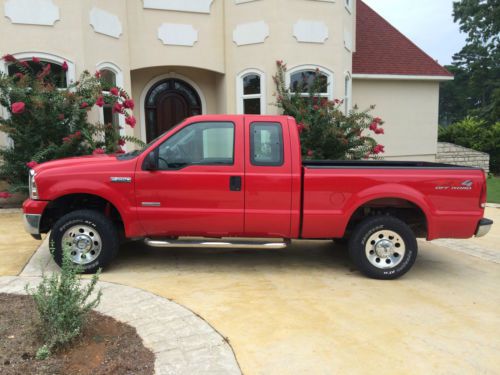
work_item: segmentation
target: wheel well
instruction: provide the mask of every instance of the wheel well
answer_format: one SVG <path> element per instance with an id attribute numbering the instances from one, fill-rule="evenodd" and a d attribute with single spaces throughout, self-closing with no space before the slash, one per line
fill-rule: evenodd
<path id="1" fill-rule="evenodd" d="M 81 209 L 86 209 L 101 212 L 111 219 L 116 226 L 120 234 L 124 234 L 124 226 L 123 221 L 119 212 L 113 204 L 101 197 L 89 194 L 72 194 L 57 198 L 49 203 L 44 211 L 40 225 L 40 229 L 41 233 L 46 233 L 50 231 L 56 221 L 63 216 L 73 211 Z"/>
<path id="2" fill-rule="evenodd" d="M 367 217 L 377 215 L 390 215 L 398 218 L 407 224 L 413 231 L 416 237 L 423 238 L 427 237 L 427 222 L 426 215 L 419 206 L 407 200 L 398 198 L 383 198 L 367 202 L 358 208 L 356 210 L 352 215 L 346 229 L 346 233 L 351 232 L 357 224 Z"/>

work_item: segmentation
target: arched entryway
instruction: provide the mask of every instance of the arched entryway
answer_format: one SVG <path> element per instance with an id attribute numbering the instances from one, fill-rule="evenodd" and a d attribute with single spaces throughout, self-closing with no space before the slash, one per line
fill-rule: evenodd
<path id="1" fill-rule="evenodd" d="M 198 115 L 202 113 L 202 103 L 199 95 L 193 86 L 181 79 L 175 78 L 166 78 L 154 84 L 148 91 L 144 102 L 144 106 L 146 125 L 146 138 L 148 142 L 160 135 L 189 116 Z"/>

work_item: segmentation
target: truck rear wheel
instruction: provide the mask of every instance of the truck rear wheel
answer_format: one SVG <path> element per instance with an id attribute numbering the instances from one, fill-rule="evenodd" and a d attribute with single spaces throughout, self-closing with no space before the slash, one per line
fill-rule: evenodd
<path id="1" fill-rule="evenodd" d="M 63 253 L 67 251 L 73 263 L 81 267 L 83 273 L 95 273 L 99 268 L 103 268 L 110 263 L 117 253 L 119 246 L 119 238 L 118 233 L 111 220 L 101 213 L 96 211 L 88 210 L 78 210 L 63 216 L 57 221 L 52 229 L 50 236 L 50 244 L 55 262 L 60 266 L 62 265 Z"/>
<path id="2" fill-rule="evenodd" d="M 405 274 L 412 266 L 416 259 L 418 251 L 418 247 L 415 235 L 406 223 L 394 217 L 381 215 L 368 218 L 359 223 L 355 229 L 349 242 L 349 254 L 351 259 L 362 273 L 369 277 L 377 279 L 395 279 Z"/>

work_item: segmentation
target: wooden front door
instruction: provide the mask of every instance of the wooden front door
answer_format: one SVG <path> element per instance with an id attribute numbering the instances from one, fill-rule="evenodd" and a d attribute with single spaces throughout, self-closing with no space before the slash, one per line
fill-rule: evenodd
<path id="1" fill-rule="evenodd" d="M 177 93 L 173 92 L 167 92 L 159 98 L 157 108 L 156 134 L 159 135 L 165 132 L 186 118 L 190 116 L 190 112 L 189 104 L 185 98 Z"/>
<path id="2" fill-rule="evenodd" d="M 186 82 L 179 79 L 172 78 L 161 81 L 154 85 L 148 92 L 145 103 L 146 125 L 146 134 L 148 142 L 162 134 L 186 118 L 195 115 L 202 114 L 201 101 L 198 94 L 194 88 Z"/>

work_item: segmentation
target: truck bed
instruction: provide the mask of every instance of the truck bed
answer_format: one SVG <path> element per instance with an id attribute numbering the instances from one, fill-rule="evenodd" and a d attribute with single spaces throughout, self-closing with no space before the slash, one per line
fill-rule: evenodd
<path id="1" fill-rule="evenodd" d="M 364 207 L 387 205 L 398 207 L 420 207 L 427 220 L 427 239 L 444 238 L 467 238 L 473 235 L 484 212 L 480 202 L 485 182 L 484 172 L 479 168 L 468 167 L 428 162 L 410 161 L 382 161 L 378 160 L 362 161 L 314 161 L 303 161 L 302 208 L 302 220 L 301 233 L 304 238 L 333 238 L 342 237 L 353 214 Z"/>

